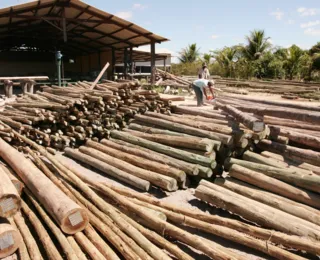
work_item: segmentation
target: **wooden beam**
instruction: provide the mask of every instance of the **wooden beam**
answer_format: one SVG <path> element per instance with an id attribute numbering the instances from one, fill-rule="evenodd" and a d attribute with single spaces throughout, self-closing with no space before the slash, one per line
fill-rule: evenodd
<path id="1" fill-rule="evenodd" d="M 155 60 L 156 62 L 155 54 L 156 56 L 155 51 L 155 43 L 153 40 L 151 43 L 151 84 L 154 84 L 155 82 Z"/>

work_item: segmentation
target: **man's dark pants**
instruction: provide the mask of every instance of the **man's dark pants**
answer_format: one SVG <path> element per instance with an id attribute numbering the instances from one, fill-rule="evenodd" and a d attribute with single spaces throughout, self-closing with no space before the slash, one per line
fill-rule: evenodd
<path id="1" fill-rule="evenodd" d="M 195 85 L 193 84 L 192 86 L 194 91 L 195 91 L 196 96 L 197 100 L 197 106 L 199 106 L 203 105 L 203 93 L 202 89 L 201 89 Z"/>

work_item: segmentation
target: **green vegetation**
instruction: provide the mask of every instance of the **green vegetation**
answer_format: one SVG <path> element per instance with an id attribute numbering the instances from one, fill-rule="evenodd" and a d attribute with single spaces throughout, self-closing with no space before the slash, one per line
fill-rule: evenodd
<path id="1" fill-rule="evenodd" d="M 303 50 L 295 44 L 288 48 L 284 48 L 273 46 L 263 30 L 254 30 L 246 38 L 246 43 L 241 45 L 226 47 L 206 53 L 201 56 L 198 47 L 195 43 L 188 46 L 181 51 L 179 59 L 181 63 L 172 65 L 172 70 L 174 74 L 181 75 L 196 75 L 198 70 L 201 66 L 201 62 L 206 62 L 209 67 L 211 75 L 216 75 L 226 77 L 244 79 L 256 78 L 273 79 L 279 79 L 302 80 L 308 81 L 313 80 L 320 80 L 320 41 L 309 50 Z"/>

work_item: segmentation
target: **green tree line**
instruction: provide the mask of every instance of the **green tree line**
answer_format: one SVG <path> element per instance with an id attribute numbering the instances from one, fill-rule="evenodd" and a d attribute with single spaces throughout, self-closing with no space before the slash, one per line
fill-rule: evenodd
<path id="1" fill-rule="evenodd" d="M 173 73 L 180 75 L 195 75 L 203 62 L 207 62 L 211 75 L 218 75 L 224 77 L 247 79 L 256 78 L 302 80 L 308 81 L 313 80 L 320 80 L 320 41 L 309 50 L 304 50 L 296 45 L 286 48 L 274 46 L 270 43 L 269 39 L 263 30 L 254 30 L 246 38 L 246 43 L 242 45 L 238 45 L 227 47 L 201 55 L 198 46 L 194 43 L 181 50 L 179 58 L 180 63 L 172 65 Z"/>

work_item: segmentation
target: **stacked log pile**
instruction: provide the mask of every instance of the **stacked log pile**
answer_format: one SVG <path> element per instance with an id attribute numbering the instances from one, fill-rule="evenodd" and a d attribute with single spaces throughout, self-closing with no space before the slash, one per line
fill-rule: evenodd
<path id="1" fill-rule="evenodd" d="M 142 113 L 147 110 L 165 113 L 170 105 L 171 100 L 160 100 L 159 94 L 153 91 L 139 89 L 139 84 L 136 82 L 112 83 L 97 84 L 92 91 L 88 82 L 78 82 L 77 84 L 62 88 L 53 86 L 42 86 L 42 92 L 38 90 L 37 94 L 28 94 L 7 105 L 4 110 L 0 112 L 0 120 L 4 123 L 40 144 L 44 146 L 50 146 L 57 149 L 63 149 L 66 147 L 74 147 L 83 144 L 85 140 L 93 138 L 97 140 L 108 138 L 110 129 L 119 129 L 123 128 L 128 120 L 138 113 Z M 0 128 L 0 136 L 7 141 L 12 141 L 13 137 L 6 127 Z"/>

